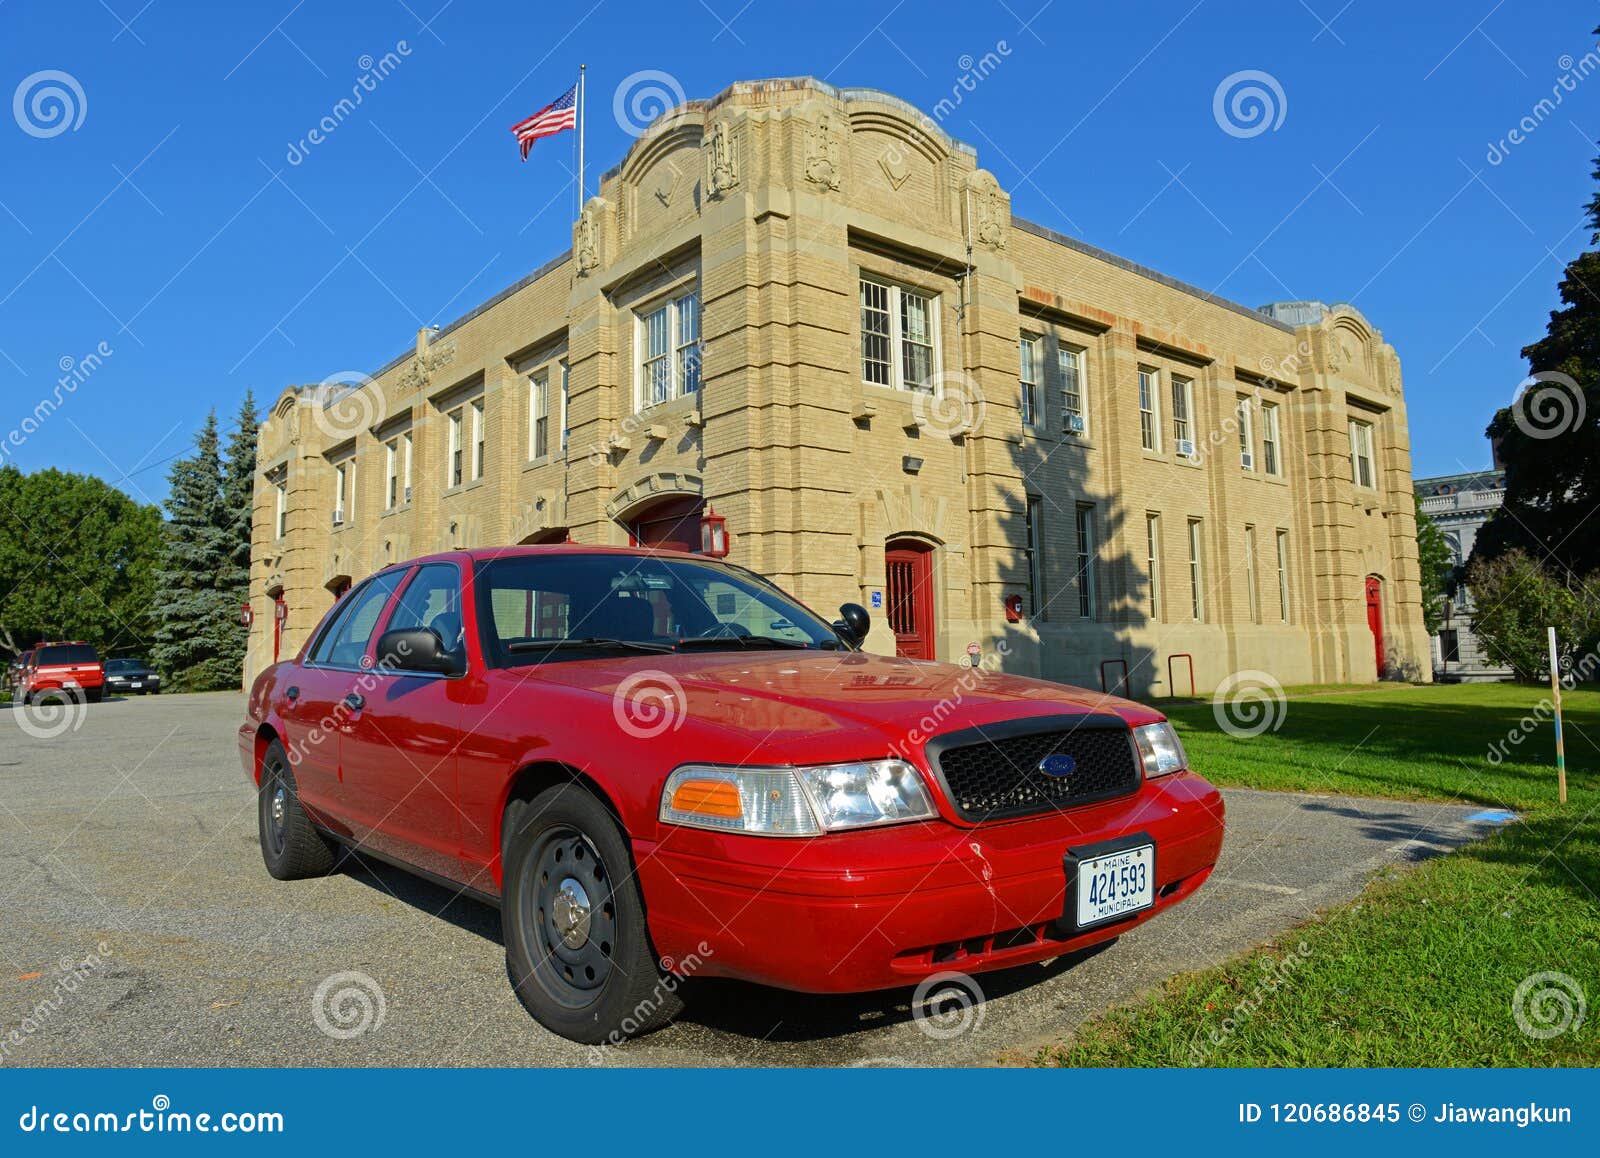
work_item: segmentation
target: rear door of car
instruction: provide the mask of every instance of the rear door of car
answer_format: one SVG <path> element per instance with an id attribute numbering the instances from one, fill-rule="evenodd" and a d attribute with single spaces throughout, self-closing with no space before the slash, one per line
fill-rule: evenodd
<path id="1" fill-rule="evenodd" d="M 277 712 L 284 725 L 286 743 L 299 794 L 314 811 L 349 824 L 348 807 L 341 781 L 341 744 L 352 713 L 346 698 L 353 693 L 356 679 L 362 674 L 361 659 L 367 654 L 376 627 L 405 571 L 399 570 L 378 575 L 350 593 L 314 641 L 302 662 L 286 665 L 277 684 Z"/>
<path id="2" fill-rule="evenodd" d="M 440 876 L 459 880 L 461 872 L 457 764 L 462 738 L 463 689 L 467 679 L 462 598 L 463 570 L 456 562 L 434 562 L 418 567 L 401 589 L 382 631 L 431 627 L 458 659 L 456 675 L 395 671 L 380 665 L 368 671 L 355 691 L 361 706 L 351 712 L 341 747 L 344 789 L 353 828 L 361 844 Z"/>

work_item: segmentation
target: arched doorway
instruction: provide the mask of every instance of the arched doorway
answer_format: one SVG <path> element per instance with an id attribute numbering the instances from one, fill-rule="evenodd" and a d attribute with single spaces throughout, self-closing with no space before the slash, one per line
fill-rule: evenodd
<path id="1" fill-rule="evenodd" d="M 934 593 L 931 544 L 916 540 L 902 539 L 891 541 L 886 548 L 886 617 L 896 639 L 896 654 L 901 657 L 932 660 L 936 658 Z"/>
<path id="2" fill-rule="evenodd" d="M 1374 642 L 1376 670 L 1378 678 L 1382 678 L 1385 671 L 1385 655 L 1382 607 L 1382 582 L 1378 576 L 1368 576 L 1365 581 L 1365 596 L 1367 620 Z"/>
<path id="3" fill-rule="evenodd" d="M 700 521 L 705 500 L 700 496 L 679 495 L 661 499 L 642 508 L 624 520 L 632 546 L 699 553 L 701 548 Z"/>

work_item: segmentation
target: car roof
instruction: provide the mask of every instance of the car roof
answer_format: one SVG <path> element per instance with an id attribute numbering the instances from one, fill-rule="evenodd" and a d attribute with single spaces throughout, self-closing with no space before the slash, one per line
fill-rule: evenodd
<path id="1" fill-rule="evenodd" d="M 529 545 L 514 545 L 463 549 L 436 553 L 418 557 L 392 565 L 383 570 L 395 570 L 432 562 L 457 562 L 480 563 L 506 558 L 518 558 L 567 555 L 606 555 L 691 560 L 703 562 L 722 562 L 722 560 L 690 552 L 636 547 L 579 544 L 568 542 L 557 544 Z"/>

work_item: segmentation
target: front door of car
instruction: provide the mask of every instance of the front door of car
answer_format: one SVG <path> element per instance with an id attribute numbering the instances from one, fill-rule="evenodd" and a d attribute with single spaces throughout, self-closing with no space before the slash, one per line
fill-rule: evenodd
<path id="1" fill-rule="evenodd" d="M 417 568 L 403 588 L 382 631 L 430 627 L 457 657 L 458 675 L 394 671 L 381 661 L 364 675 L 354 692 L 360 701 L 342 738 L 341 759 L 347 808 L 360 841 L 375 851 L 451 879 L 460 878 L 460 811 L 457 801 L 457 748 L 472 741 L 460 734 L 466 661 L 461 593 L 464 576 L 456 563 L 431 563 Z"/>
<path id="2" fill-rule="evenodd" d="M 346 810 L 340 775 L 340 752 L 349 709 L 345 702 L 380 616 L 404 572 L 392 572 L 375 577 L 346 598 L 308 652 L 305 661 L 285 667 L 276 687 L 276 711 L 284 726 L 284 740 L 300 797 L 316 812 L 329 819 L 343 821 Z"/>

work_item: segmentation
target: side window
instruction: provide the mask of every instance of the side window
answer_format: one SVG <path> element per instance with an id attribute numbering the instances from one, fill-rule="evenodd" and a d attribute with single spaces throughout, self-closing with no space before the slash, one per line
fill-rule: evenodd
<path id="1" fill-rule="evenodd" d="M 464 659 L 463 620 L 460 601 L 461 575 L 456 565 L 446 564 L 428 564 L 419 569 L 402 593 L 388 626 L 389 630 L 429 628 L 436 632 L 450 651 L 460 659 Z"/>
<path id="2" fill-rule="evenodd" d="M 310 658 L 311 663 L 356 666 L 365 654 L 373 631 L 384 607 L 405 572 L 396 571 L 373 580 L 352 595 L 343 611 L 318 642 Z"/>

